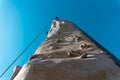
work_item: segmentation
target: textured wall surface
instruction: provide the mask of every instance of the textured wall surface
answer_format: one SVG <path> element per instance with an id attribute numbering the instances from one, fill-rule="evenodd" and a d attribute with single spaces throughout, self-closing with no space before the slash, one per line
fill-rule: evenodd
<path id="1" fill-rule="evenodd" d="M 50 31 L 49 32 L 47 38 L 42 44 L 36 51 L 34 55 L 30 57 L 30 61 L 23 66 L 22 68 L 15 77 L 14 79 L 11 78 L 11 80 L 116 80 L 120 80 L 120 67 L 117 65 L 115 63 L 109 56 L 106 52 L 101 49 L 76 27 L 77 26 L 72 23 L 64 20 L 53 20 Z"/>

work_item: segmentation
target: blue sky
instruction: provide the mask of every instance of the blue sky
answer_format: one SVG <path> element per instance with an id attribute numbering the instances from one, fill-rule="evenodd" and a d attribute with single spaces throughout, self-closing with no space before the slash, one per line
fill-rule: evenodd
<path id="1" fill-rule="evenodd" d="M 45 26 L 53 20 L 56 15 L 60 17 L 62 19 L 68 20 L 73 22 L 77 25 L 84 31 L 97 41 L 112 53 L 117 57 L 120 59 L 120 48 L 119 50 L 120 44 L 120 0 L 0 0 L 0 69 L 0 75 L 10 64 L 23 50 L 32 40 Z M 22 55 L 18 61 L 10 68 L 0 80 L 9 80 L 11 74 L 15 65 L 22 65 L 27 61 L 28 61 L 30 55 L 32 55 L 36 49 L 45 38 L 47 34 L 45 33 L 49 30 L 50 26 L 49 26 L 35 42 L 36 43 L 32 44 L 30 48 L 25 52 L 23 56 Z"/>

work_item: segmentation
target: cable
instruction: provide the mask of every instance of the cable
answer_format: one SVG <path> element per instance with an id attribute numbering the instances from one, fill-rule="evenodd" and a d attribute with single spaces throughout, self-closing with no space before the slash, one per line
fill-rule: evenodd
<path id="1" fill-rule="evenodd" d="M 45 35 L 42 35 L 38 37 L 38 38 L 31 46 L 30 48 L 29 46 L 29 52 L 27 52 L 27 55 L 25 52 L 24 56 L 25 55 L 27 56 L 25 57 L 30 57 L 30 55 L 34 55 L 32 54 L 36 51 L 35 50 L 39 45 L 38 46 L 39 43 L 36 44 L 37 41 L 38 43 L 39 39 L 42 39 L 40 38 L 39 37 L 43 37 Z M 26 61 L 27 63 L 27 60 L 23 60 L 20 65 L 25 64 Z M 44 29 L 44 32 L 42 34 L 46 33 L 48 31 L 47 28 L 48 30 L 48 26 L 45 31 Z M 37 47 L 36 48 L 36 46 L 37 46 Z M 23 55 L 22 55 L 22 56 L 23 56 Z"/>
<path id="2" fill-rule="evenodd" d="M 0 76 L 0 78 L 5 74 L 16 61 L 24 54 L 24 52 L 28 51 L 27 50 L 38 37 L 46 30 L 44 29 L 48 29 L 46 28 L 50 25 L 51 21 L 47 26 L 45 26 L 41 32 L 29 43 L 31 44 L 27 44 L 29 45 L 18 55 L 15 59 L 5 70 Z"/>

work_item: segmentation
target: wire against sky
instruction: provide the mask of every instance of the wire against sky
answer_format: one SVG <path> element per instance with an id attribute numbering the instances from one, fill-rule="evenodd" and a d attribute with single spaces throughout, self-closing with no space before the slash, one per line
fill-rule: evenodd
<path id="1" fill-rule="evenodd" d="M 14 60 L 3 72 L 0 76 L 0 79 L 3 75 L 4 77 L 4 75 L 10 68 L 20 57 L 24 54 L 27 50 L 37 39 L 45 30 L 46 28 L 47 30 L 47 28 L 51 23 L 50 21 L 43 29 L 43 30 L 39 32 L 40 33 L 36 35 L 36 36 L 27 46 L 15 59 Z"/>

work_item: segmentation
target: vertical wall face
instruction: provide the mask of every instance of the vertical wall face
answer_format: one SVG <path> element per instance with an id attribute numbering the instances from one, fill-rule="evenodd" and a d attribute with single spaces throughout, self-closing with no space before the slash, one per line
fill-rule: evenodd
<path id="1" fill-rule="evenodd" d="M 81 54 L 84 53 L 96 54 L 95 53 L 103 54 L 106 52 L 104 52 L 100 49 L 89 39 L 76 27 L 77 26 L 72 23 L 67 21 L 61 20 L 54 20 L 51 26 L 51 28 L 48 34 L 46 41 L 44 42 L 43 43 L 36 51 L 35 53 L 36 55 L 40 54 L 40 55 L 44 54 L 48 55 L 47 54 L 49 55 L 50 53 L 50 55 L 55 53 L 55 56 L 57 51 L 59 55 L 59 53 L 60 53 L 60 54 L 62 59 L 63 56 L 62 55 L 67 58 L 68 56 L 66 55 L 70 52 L 77 51 Z M 59 56 L 57 57 L 55 58 L 59 58 L 58 57 L 60 58 L 60 57 L 60 56 Z"/>
<path id="2" fill-rule="evenodd" d="M 120 69 L 110 57 L 93 42 L 85 35 L 72 23 L 67 21 L 61 20 L 53 20 L 50 31 L 49 32 L 47 38 L 40 47 L 36 50 L 35 54 L 31 57 L 29 62 L 25 64 L 18 74 L 17 75 L 13 80 L 120 80 Z"/>

